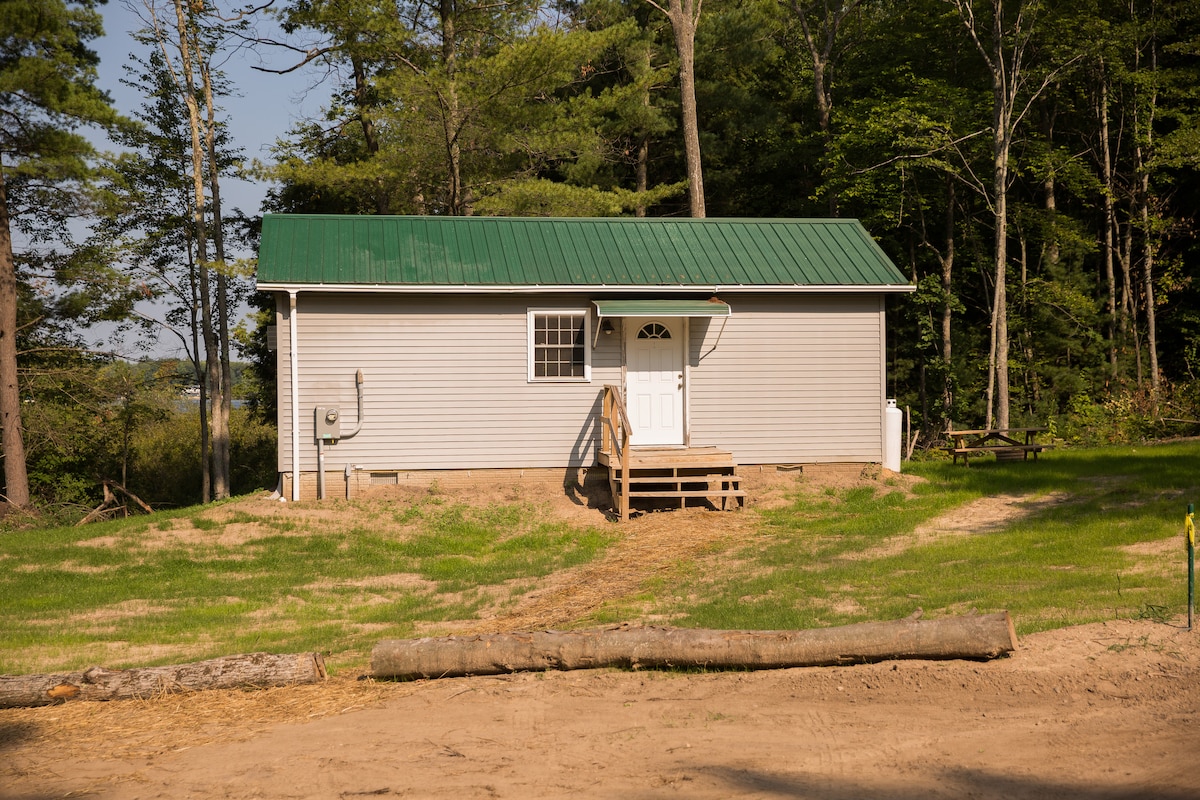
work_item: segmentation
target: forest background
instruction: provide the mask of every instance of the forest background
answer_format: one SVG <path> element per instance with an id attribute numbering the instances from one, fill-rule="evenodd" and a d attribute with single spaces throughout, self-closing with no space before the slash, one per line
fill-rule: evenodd
<path id="1" fill-rule="evenodd" d="M 184 505 L 274 484 L 274 357 L 266 340 L 273 299 L 251 291 L 258 217 L 222 209 L 221 182 L 245 177 L 272 185 L 261 212 L 588 216 L 857 217 L 918 289 L 888 304 L 888 394 L 910 409 L 919 448 L 936 448 L 949 426 L 1048 424 L 1058 438 L 1087 445 L 1193 434 L 1200 425 L 1197 207 L 1200 203 L 1200 4 L 1178 0 L 1060 3 L 1025 0 L 827 0 L 584 0 L 580 2 L 453 0 L 280 0 L 252 8 L 181 0 L 126 0 L 144 25 L 129 43 L 128 82 L 145 102 L 123 117 L 96 81 L 97 6 L 60 0 L 0 0 L 0 143 L 0 406 L 6 500 L 44 516 L 82 516 L 114 481 L 154 505 Z M 278 72 L 306 71 L 327 99 L 319 116 L 298 122 L 265 159 L 249 159 L 230 138 L 225 101 L 239 91 L 220 69 L 234 52 L 270 51 Z M 97 323 L 177 337 L 186 358 L 135 364 L 84 342 Z M 113 143 L 111 154 L 91 145 L 98 130 Z M 250 362 L 241 380 L 235 379 L 235 357 Z M 238 323 L 243 302 L 256 311 Z"/>

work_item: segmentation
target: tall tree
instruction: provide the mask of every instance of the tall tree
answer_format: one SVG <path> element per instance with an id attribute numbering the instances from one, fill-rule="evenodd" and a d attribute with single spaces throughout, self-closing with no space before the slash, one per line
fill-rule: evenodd
<path id="1" fill-rule="evenodd" d="M 1035 47 L 1043 7 L 1039 0 L 949 0 L 957 11 L 971 40 L 985 63 L 992 85 L 992 163 L 991 202 L 994 222 L 993 287 L 987 424 L 1008 429 L 1010 414 L 1009 335 L 1007 286 L 1009 223 L 1008 197 L 1011 153 L 1016 133 L 1034 102 L 1056 79 L 1059 69 L 1037 61 Z M 982 19 L 977 14 L 977 5 L 984 15 Z"/>
<path id="2" fill-rule="evenodd" d="M 589 31 L 628 31 L 610 38 L 609 45 L 584 67 L 591 75 L 582 86 L 571 87 L 568 101 L 579 124 L 596 132 L 595 146 L 567 162 L 561 162 L 549 177 L 561 179 L 576 192 L 590 186 L 601 190 L 603 197 L 619 213 L 628 210 L 627 190 L 633 189 L 633 214 L 646 217 L 648 210 L 666 196 L 685 192 L 686 180 L 665 187 L 656 185 L 656 173 L 675 175 L 673 163 L 665 166 L 663 153 L 673 153 L 677 148 L 664 146 L 678 126 L 676 105 L 668 93 L 676 84 L 676 70 L 666 20 L 641 0 L 587 0 L 574 13 L 575 20 Z"/>
<path id="3" fill-rule="evenodd" d="M 177 338 L 184 349 L 205 402 L 198 403 L 201 458 L 199 500 L 212 497 L 213 479 L 207 455 L 212 450 L 208 399 L 222 404 L 222 393 L 209 391 L 214 384 L 207 368 L 201 310 L 203 306 L 194 214 L 195 185 L 190 175 L 193 153 L 189 115 L 154 35 L 143 33 L 135 38 L 147 48 L 145 55 L 131 54 L 126 83 L 146 98 L 135 116 L 141 125 L 115 138 L 125 152 L 113 165 L 113 193 L 117 201 L 97 225 L 96 239 L 119 251 L 122 262 L 167 313 L 144 322 Z M 229 283 L 232 279 L 225 265 L 225 235 L 230 221 L 214 211 L 219 207 L 219 184 L 211 190 L 214 198 L 205 229 L 216 244 L 214 268 L 209 269 L 210 297 L 216 297 L 217 327 L 214 338 L 220 343 L 220 387 L 230 387 L 228 344 L 230 335 L 222 330 L 220 309 L 233 306 Z M 210 187 L 213 175 L 225 175 L 239 162 L 240 152 L 230 146 L 226 129 L 215 123 L 214 114 L 205 113 L 206 127 L 211 134 L 203 145 Z M 220 73 L 213 75 L 214 93 L 224 89 Z"/>
<path id="4" fill-rule="evenodd" d="M 14 228 L 33 236 L 38 227 L 61 225 L 65 215 L 81 209 L 80 192 L 92 174 L 90 160 L 95 151 L 78 129 L 86 124 L 112 128 L 121 122 L 106 94 L 96 87 L 97 56 L 86 44 L 102 34 L 101 19 L 94 2 L 69 3 L 58 0 L 6 0 L 0 4 L 0 133 L 0 428 L 4 458 L 5 496 L 13 505 L 26 506 L 30 501 L 18 373 L 17 334 L 18 279 L 12 234 Z"/>
<path id="5" fill-rule="evenodd" d="M 670 0 L 664 5 L 655 0 L 645 1 L 665 15 L 671 24 L 679 62 L 679 77 L 681 104 L 681 121 L 687 174 L 690 215 L 695 218 L 704 218 L 706 214 L 698 114 L 696 95 L 695 45 L 696 30 L 701 16 L 702 0 Z"/>
<path id="6" fill-rule="evenodd" d="M 805 0 L 789 0 L 789 5 L 799 26 L 812 69 L 813 93 L 818 123 L 827 157 L 833 134 L 832 127 L 833 94 L 831 73 L 835 66 L 839 44 L 839 34 L 848 17 L 862 5 L 865 0 L 823 0 L 819 9 L 814 3 Z M 828 195 L 830 215 L 837 213 L 837 196 L 831 191 Z"/>
<path id="7" fill-rule="evenodd" d="M 185 110 L 188 141 L 187 174 L 191 185 L 189 262 L 196 271 L 189 284 L 194 288 L 199 314 L 198 329 L 203 348 L 204 380 L 200 381 L 202 418 L 201 446 L 206 464 L 202 500 L 225 498 L 230 492 L 231 452 L 229 424 L 232 401 L 229 336 L 230 298 L 228 288 L 229 266 L 225 257 L 219 187 L 223 167 L 217 145 L 221 126 L 217 116 L 213 61 L 220 49 L 226 25 L 213 7 L 181 0 L 142 0 L 141 17 L 147 28 L 143 39 L 158 50 L 158 63 L 169 80 L 179 104 Z"/>
<path id="8" fill-rule="evenodd" d="M 538 5 L 525 0 L 496 4 L 475 0 L 452 3 L 353 4 L 353 13 L 340 14 L 334 5 L 323 0 L 298 4 L 285 20 L 288 30 L 316 34 L 322 44 L 305 50 L 304 62 L 325 62 L 343 77 L 323 121 L 303 124 L 279 150 L 271 175 L 282 183 L 279 207 L 353 210 L 368 213 L 420 213 L 460 215 L 474 213 L 615 213 L 638 202 L 631 192 L 576 184 L 569 172 L 574 162 L 604 160 L 606 145 L 599 119 L 600 108 L 612 100 L 588 92 L 604 53 L 638 33 L 628 19 L 599 30 L 544 23 Z"/>
<path id="9" fill-rule="evenodd" d="M 1152 389 L 1156 397 L 1156 410 L 1172 379 L 1182 383 L 1182 374 L 1191 377 L 1193 370 L 1179 371 L 1186 362 L 1179 353 L 1197 350 L 1196 340 L 1180 336 L 1179 322 L 1188 319 L 1196 305 L 1192 285 L 1197 279 L 1196 259 L 1197 191 L 1200 150 L 1200 7 L 1180 0 L 1146 3 L 1142 18 L 1145 27 L 1144 58 L 1147 85 L 1141 87 L 1148 106 L 1152 100 L 1154 111 L 1149 117 L 1157 121 L 1145 142 L 1149 181 L 1141 184 L 1147 212 L 1142 227 L 1144 258 L 1143 283 L 1154 312 L 1147 308 L 1147 329 L 1153 312 L 1155 346 L 1150 351 Z M 1168 362 L 1176 364 L 1176 376 L 1164 374 Z"/>

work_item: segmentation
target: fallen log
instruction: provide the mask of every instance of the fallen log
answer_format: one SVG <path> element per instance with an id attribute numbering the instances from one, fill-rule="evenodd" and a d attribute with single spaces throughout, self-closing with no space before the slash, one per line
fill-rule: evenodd
<path id="1" fill-rule="evenodd" d="M 102 480 L 103 496 L 103 502 L 77 523 L 74 527 L 80 527 L 94 522 L 107 514 L 120 508 L 125 510 L 125 506 L 117 506 L 118 501 L 112 489 L 117 490 L 136 503 L 148 514 L 153 513 L 153 509 L 141 499 L 116 481 Z"/>
<path id="2" fill-rule="evenodd" d="M 212 689 L 255 688 L 317 683 L 328 676 L 320 653 L 282 654 L 253 653 L 179 665 L 111 671 L 97 666 L 81 672 L 19 676 L 0 676 L 0 708 L 38 706 L 74 700 L 144 699 L 167 694 Z"/>
<path id="3" fill-rule="evenodd" d="M 757 669 L 841 665 L 904 659 L 991 659 L 1017 649 L 1016 635 L 1008 612 L 924 620 L 912 618 L 888 622 L 873 622 L 825 629 L 786 631 L 715 630 L 621 626 L 597 630 L 561 632 L 551 631 L 380 641 L 372 650 L 371 669 L 374 678 L 408 679 L 500 674 L 521 671 L 567 670 L 603 667 L 658 668 Z"/>

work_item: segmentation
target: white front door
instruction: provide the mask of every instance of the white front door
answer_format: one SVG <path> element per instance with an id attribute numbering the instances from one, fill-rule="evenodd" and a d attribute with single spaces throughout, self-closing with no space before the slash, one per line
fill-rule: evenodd
<path id="1" fill-rule="evenodd" d="M 626 335 L 626 396 L 631 427 L 631 444 L 635 446 L 682 446 L 684 442 L 683 364 L 685 335 L 684 320 L 627 318 L 624 323 Z"/>

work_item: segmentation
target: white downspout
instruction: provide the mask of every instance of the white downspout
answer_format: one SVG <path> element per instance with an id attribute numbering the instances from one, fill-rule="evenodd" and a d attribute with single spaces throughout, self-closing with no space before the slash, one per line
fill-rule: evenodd
<path id="1" fill-rule="evenodd" d="M 300 476 L 301 472 L 300 439 L 299 391 L 298 380 L 299 376 L 298 359 L 297 304 L 297 290 L 289 290 L 289 343 L 290 365 L 292 474 L 291 500 L 300 501 Z"/>

